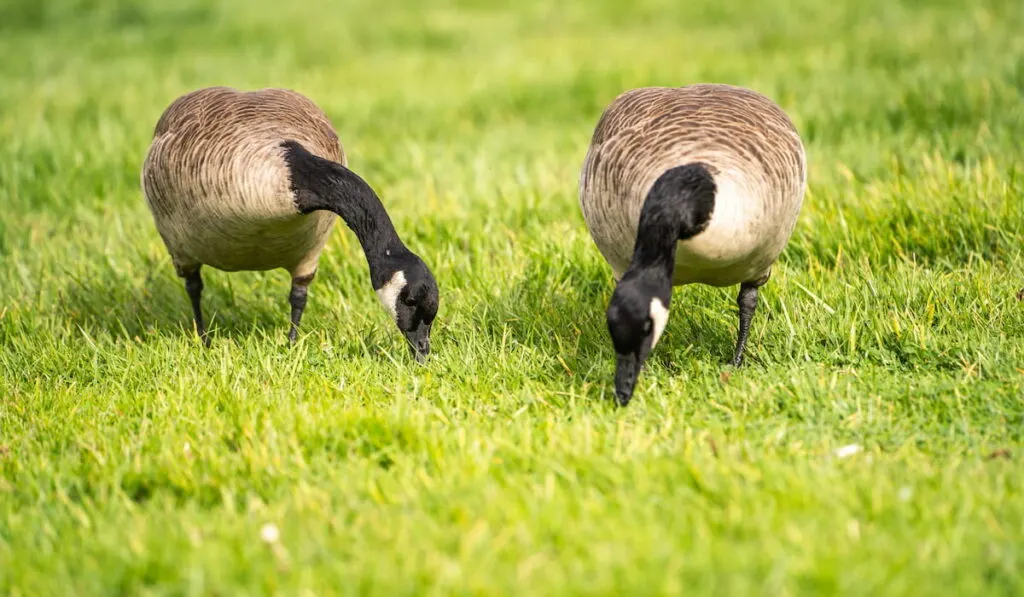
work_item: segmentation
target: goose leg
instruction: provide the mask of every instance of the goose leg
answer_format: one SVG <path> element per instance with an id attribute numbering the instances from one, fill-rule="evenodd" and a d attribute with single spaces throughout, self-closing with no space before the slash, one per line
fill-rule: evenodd
<path id="1" fill-rule="evenodd" d="M 746 282 L 741 285 L 737 299 L 737 304 L 739 308 L 739 327 L 738 338 L 732 362 L 733 367 L 739 367 L 743 361 L 743 355 L 749 333 L 751 322 L 757 305 L 758 293 L 758 285 L 752 283 Z"/>
<path id="2" fill-rule="evenodd" d="M 185 287 L 190 299 L 194 315 L 195 324 L 197 333 L 206 347 L 210 347 L 210 341 L 208 337 L 203 317 L 201 306 L 201 297 L 203 289 L 203 283 L 201 275 L 200 268 L 198 268 L 181 276 L 184 278 Z"/>
<path id="3" fill-rule="evenodd" d="M 294 343 L 297 341 L 298 327 L 302 317 L 307 301 L 308 287 L 315 275 L 315 271 L 307 275 L 295 277 L 292 280 L 291 290 L 289 296 L 289 302 L 291 306 L 291 326 L 288 337 L 290 343 Z"/>

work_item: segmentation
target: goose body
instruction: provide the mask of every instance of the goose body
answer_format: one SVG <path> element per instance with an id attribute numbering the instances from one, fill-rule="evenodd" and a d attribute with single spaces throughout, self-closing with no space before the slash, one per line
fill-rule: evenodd
<path id="1" fill-rule="evenodd" d="M 248 93 L 221 87 L 197 90 L 175 100 L 160 117 L 143 169 L 143 188 L 157 228 L 168 249 L 177 270 L 185 272 L 205 264 L 224 271 L 261 271 L 284 268 L 297 278 L 314 273 L 319 256 L 337 217 L 327 210 L 304 215 L 297 211 L 281 141 L 293 138 L 312 154 L 346 165 L 345 153 L 327 116 L 308 98 L 290 90 L 268 89 Z"/>
<path id="2" fill-rule="evenodd" d="M 733 362 L 740 363 L 759 287 L 769 279 L 772 266 L 791 237 L 803 200 L 807 179 L 805 150 L 796 128 L 782 109 L 764 95 L 744 88 L 719 84 L 700 84 L 675 88 L 655 87 L 630 90 L 618 96 L 601 115 L 582 167 L 579 199 L 584 219 L 597 247 L 610 266 L 618 284 L 608 311 L 609 327 L 621 359 L 616 381 L 620 400 L 628 401 L 642 362 L 664 328 L 671 286 L 694 283 L 722 286 L 740 284 L 740 335 Z M 649 321 L 650 334 L 628 332 L 645 327 Z M 624 353 L 631 362 L 630 366 L 621 366 Z"/>
<path id="3" fill-rule="evenodd" d="M 374 190 L 348 167 L 345 152 L 327 115 L 309 99 L 294 91 L 273 88 L 246 92 L 224 87 L 211 87 L 190 92 L 173 101 L 160 117 L 142 169 L 141 184 L 158 231 L 191 298 L 198 334 L 207 342 L 200 304 L 203 285 L 200 270 L 204 264 L 225 271 L 286 269 L 292 276 L 292 325 L 289 337 L 294 342 L 309 286 L 316 272 L 319 258 L 339 214 L 358 237 L 369 266 L 372 286 L 420 358 L 428 353 L 430 326 L 437 309 L 437 286 L 428 268 L 400 239 Z"/>

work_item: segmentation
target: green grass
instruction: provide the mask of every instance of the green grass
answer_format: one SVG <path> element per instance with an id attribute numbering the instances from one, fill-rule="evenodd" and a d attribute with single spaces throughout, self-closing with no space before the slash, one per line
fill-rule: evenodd
<path id="1" fill-rule="evenodd" d="M 0 593 L 25 596 L 69 594 L 422 594 L 1021 595 L 1024 587 L 1024 207 L 1024 5 L 1014 0 L 695 2 L 483 2 L 184 2 L 0 0 Z M 622 89 L 699 81 L 731 82 L 764 91 L 786 108 L 804 135 L 810 158 L 810 190 L 796 232 L 763 294 L 743 369 L 726 368 L 737 328 L 734 289 L 678 288 L 671 320 L 627 410 L 610 402 L 614 356 L 602 314 L 613 283 L 582 222 L 575 196 L 579 168 L 598 114 Z M 401 233 L 438 276 L 442 294 L 432 360 L 424 367 L 413 362 L 368 284 L 365 262 L 350 231 L 339 225 L 325 253 L 296 348 L 287 347 L 286 274 L 206 273 L 214 346 L 204 351 L 190 330 L 189 306 L 141 197 L 137 174 L 157 117 L 174 96 L 214 84 L 292 87 L 323 105 L 339 130 L 353 167 L 380 191 Z M 267 524 L 280 528 L 278 543 L 260 540 Z M 842 459 L 835 452 L 853 443 L 863 450 Z"/>

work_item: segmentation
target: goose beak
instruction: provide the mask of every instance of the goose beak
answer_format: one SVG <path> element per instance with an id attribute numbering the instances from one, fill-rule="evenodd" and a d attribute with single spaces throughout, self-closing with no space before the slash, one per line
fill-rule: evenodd
<path id="1" fill-rule="evenodd" d="M 615 378 L 615 391 L 617 400 L 620 406 L 627 406 L 631 399 L 634 391 L 636 382 L 643 365 L 643 361 L 634 354 L 618 354 Z"/>
<path id="2" fill-rule="evenodd" d="M 416 360 L 420 363 L 424 363 L 430 352 L 430 326 L 424 325 L 420 325 L 415 329 L 404 333 Z"/>

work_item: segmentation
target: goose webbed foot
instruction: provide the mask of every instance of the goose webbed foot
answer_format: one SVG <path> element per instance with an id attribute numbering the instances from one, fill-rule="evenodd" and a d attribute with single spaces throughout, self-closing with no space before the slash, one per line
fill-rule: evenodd
<path id="1" fill-rule="evenodd" d="M 758 285 L 747 282 L 741 285 L 737 299 L 737 304 L 739 308 L 739 329 L 737 342 L 733 358 L 731 364 L 735 367 L 741 366 L 743 362 L 744 350 L 748 339 L 751 322 L 757 305 L 758 295 Z"/>

